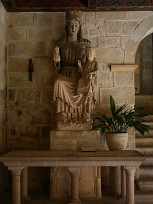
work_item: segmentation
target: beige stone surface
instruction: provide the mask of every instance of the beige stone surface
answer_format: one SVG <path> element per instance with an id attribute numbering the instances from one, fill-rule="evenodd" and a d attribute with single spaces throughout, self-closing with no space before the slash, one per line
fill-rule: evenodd
<path id="1" fill-rule="evenodd" d="M 123 64 L 119 65 L 115 64 L 114 66 L 112 63 L 111 67 L 111 71 L 114 72 L 119 72 L 123 73 L 124 72 L 130 72 L 134 73 L 134 72 L 138 67 L 139 66 L 135 64 L 133 65 L 129 64 L 125 64 L 121 65 Z"/>
<path id="2" fill-rule="evenodd" d="M 132 22 L 128 21 L 107 21 L 106 24 L 107 35 L 110 36 L 130 36 L 132 32 L 136 27 L 138 25 L 139 21 L 130 21 Z"/>
<path id="3" fill-rule="evenodd" d="M 52 130 L 50 133 L 50 148 L 52 151 L 71 150 L 81 150 L 81 147 L 89 147 L 97 149 L 101 149 L 100 133 L 98 130 L 82 131 L 72 131 L 74 130 L 66 131 L 57 131 Z"/>
<path id="4" fill-rule="evenodd" d="M 115 64 L 121 64 L 123 63 L 124 53 L 123 49 L 119 48 L 103 48 L 101 44 L 100 47 L 96 48 L 96 58 L 99 63 Z"/>
<path id="5" fill-rule="evenodd" d="M 22 40 L 20 41 L 25 40 L 26 40 L 26 28 L 9 28 L 7 32 L 7 40 L 11 40 L 9 41 L 14 40 Z"/>
<path id="6" fill-rule="evenodd" d="M 125 73 L 119 72 L 120 73 L 116 72 L 118 73 L 114 73 L 114 85 L 117 86 L 127 86 L 134 87 L 134 73 L 132 72 L 123 72 Z"/>
<path id="7" fill-rule="evenodd" d="M 121 47 L 124 49 L 126 49 L 126 47 L 128 43 L 129 39 L 130 41 L 130 36 L 126 37 L 128 36 L 122 36 L 121 43 Z"/>
<path id="8" fill-rule="evenodd" d="M 27 47 L 28 47 L 26 42 L 24 41 L 20 41 L 22 42 L 10 42 L 9 45 L 9 56 L 20 56 L 28 54 L 27 53 Z"/>
<path id="9" fill-rule="evenodd" d="M 128 19 L 131 20 L 139 20 L 140 21 L 149 16 L 153 14 L 152 13 L 151 11 L 138 11 L 134 12 L 130 11 L 128 13 Z"/>
<path id="10" fill-rule="evenodd" d="M 34 25 L 33 18 L 33 13 L 22 13 L 22 15 L 19 13 L 11 12 L 13 13 L 9 12 L 11 13 L 8 13 L 9 23 L 8 21 L 8 26 L 11 27 L 21 27 L 32 26 Z"/>
<path id="11" fill-rule="evenodd" d="M 114 74 L 112 72 L 108 71 L 104 71 L 100 69 L 98 71 L 98 83 L 99 87 L 112 87 L 113 85 L 113 80 Z"/>
<path id="12" fill-rule="evenodd" d="M 135 92 L 134 87 L 129 87 L 123 86 L 125 87 L 116 87 L 113 89 L 108 88 L 102 89 L 100 87 L 100 98 L 101 96 L 100 101 L 104 102 L 102 103 L 105 104 L 109 104 L 109 100 L 110 94 L 113 96 L 116 102 L 116 104 L 122 104 L 126 102 L 126 103 L 130 105 L 134 104 L 135 100 L 134 102 L 134 98 Z"/>
<path id="13" fill-rule="evenodd" d="M 98 37 L 98 44 L 103 48 L 109 48 L 110 47 L 117 48 L 121 47 L 121 37 Z"/>
<path id="14" fill-rule="evenodd" d="M 36 32 L 35 28 L 31 26 L 32 27 L 28 27 L 27 30 L 27 41 L 35 41 L 36 37 Z"/>
<path id="15" fill-rule="evenodd" d="M 41 41 L 41 40 L 44 41 L 48 41 L 52 40 L 52 33 L 53 33 L 52 29 L 50 29 L 46 28 L 48 29 L 40 28 L 38 30 L 37 28 L 36 35 L 36 40 Z"/>
<path id="16" fill-rule="evenodd" d="M 46 56 L 47 54 L 47 46 L 46 42 L 42 41 L 38 42 L 40 41 L 36 42 L 38 41 L 34 42 L 29 42 L 28 45 L 28 54 L 32 57 L 39 57 Z"/>
<path id="17" fill-rule="evenodd" d="M 49 26 L 50 27 L 53 23 L 55 18 L 56 18 L 54 14 L 55 13 L 48 13 L 50 12 L 46 13 L 41 12 L 39 13 L 35 13 L 34 16 L 34 25 L 38 26 L 39 27 L 43 26 L 44 27 Z"/>
<path id="18" fill-rule="evenodd" d="M 113 20 L 111 19 L 118 20 L 126 20 L 127 16 L 128 13 L 126 12 L 97 12 L 96 15 L 96 19 L 100 19 Z"/>
<path id="19" fill-rule="evenodd" d="M 8 62 L 8 71 L 10 72 L 14 72 L 25 71 L 23 70 L 27 71 L 28 69 L 28 61 L 26 57 L 23 57 L 17 56 L 15 57 L 9 57 Z"/>
<path id="20" fill-rule="evenodd" d="M 86 19 L 85 29 L 87 29 L 86 33 L 87 32 L 89 36 L 89 37 L 94 36 L 94 37 L 101 36 L 105 36 L 106 34 L 105 21 L 103 20 L 99 20 L 95 21 L 95 20 L 88 19 L 87 21 Z"/>
<path id="21" fill-rule="evenodd" d="M 29 82 L 28 78 L 28 74 L 25 72 L 10 72 L 9 79 L 8 84 L 9 82 L 10 87 L 18 87 L 25 88 L 30 87 L 28 88 L 33 88 L 35 83 L 35 78 L 34 80 L 31 84 L 31 82 Z"/>

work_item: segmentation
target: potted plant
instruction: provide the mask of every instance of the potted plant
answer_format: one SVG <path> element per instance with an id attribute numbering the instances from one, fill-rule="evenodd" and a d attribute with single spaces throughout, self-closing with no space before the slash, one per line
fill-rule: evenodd
<path id="1" fill-rule="evenodd" d="M 109 150 L 122 150 L 126 149 L 127 144 L 128 140 L 128 135 L 127 130 L 131 127 L 135 128 L 138 132 L 139 131 L 143 136 L 145 132 L 149 133 L 150 128 L 151 127 L 139 121 L 139 119 L 143 117 L 133 109 L 128 110 L 127 106 L 128 106 L 126 103 L 121 106 L 118 109 L 112 96 L 110 94 L 110 114 L 106 114 L 99 112 L 96 113 L 96 117 L 94 118 L 93 127 L 95 129 L 100 129 L 103 134 L 105 133 L 106 140 Z"/>

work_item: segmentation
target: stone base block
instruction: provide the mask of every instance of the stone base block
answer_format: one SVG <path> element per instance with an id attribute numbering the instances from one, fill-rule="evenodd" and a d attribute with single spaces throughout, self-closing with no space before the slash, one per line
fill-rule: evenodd
<path id="1" fill-rule="evenodd" d="M 81 151 L 82 148 L 86 149 L 90 151 L 90 147 L 93 151 L 93 149 L 97 150 L 97 151 L 101 149 L 100 138 L 100 131 L 95 130 L 85 131 L 58 131 L 54 130 L 50 132 L 50 149 L 53 151 Z M 71 198 L 71 178 L 67 168 L 63 167 L 59 168 L 52 168 L 51 173 L 51 198 L 54 199 L 64 199 Z M 83 167 L 85 168 L 80 168 L 79 189 L 79 193 L 80 199 L 85 199 L 96 198 L 96 184 L 97 170 L 96 168 L 88 167 Z"/>
<path id="2" fill-rule="evenodd" d="M 84 148 L 89 148 L 97 150 L 97 151 L 101 149 L 101 145 L 100 132 L 99 130 L 81 131 L 74 131 L 70 130 L 68 131 L 64 130 L 62 131 L 52 130 L 50 133 L 50 149 L 53 151 L 81 151 L 83 147 Z"/>

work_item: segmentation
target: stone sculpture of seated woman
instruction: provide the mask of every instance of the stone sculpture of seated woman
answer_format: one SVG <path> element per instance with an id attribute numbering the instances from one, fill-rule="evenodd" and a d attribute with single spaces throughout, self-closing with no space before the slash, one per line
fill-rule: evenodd
<path id="1" fill-rule="evenodd" d="M 91 43 L 86 39 L 82 38 L 81 25 L 81 16 L 80 12 L 76 11 L 67 11 L 66 16 L 65 37 L 58 42 L 54 50 L 54 54 L 53 58 L 55 66 L 57 73 L 54 83 L 54 99 L 56 106 L 56 120 L 58 125 L 57 129 L 65 129 L 64 127 L 68 127 L 66 129 L 72 128 L 75 129 L 79 123 L 84 125 L 78 127 L 84 127 L 84 129 L 91 129 L 91 124 L 92 122 L 91 117 L 96 101 L 96 87 L 97 85 L 96 80 L 97 62 L 96 62 L 93 49 L 91 49 Z"/>

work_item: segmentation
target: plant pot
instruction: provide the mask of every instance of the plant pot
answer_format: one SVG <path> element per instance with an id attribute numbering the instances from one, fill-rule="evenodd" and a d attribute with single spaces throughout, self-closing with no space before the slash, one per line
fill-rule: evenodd
<path id="1" fill-rule="evenodd" d="M 106 133 L 105 135 L 107 144 L 109 149 L 109 150 L 113 151 L 118 150 L 125 150 L 127 146 L 128 138 L 128 133 Z"/>

